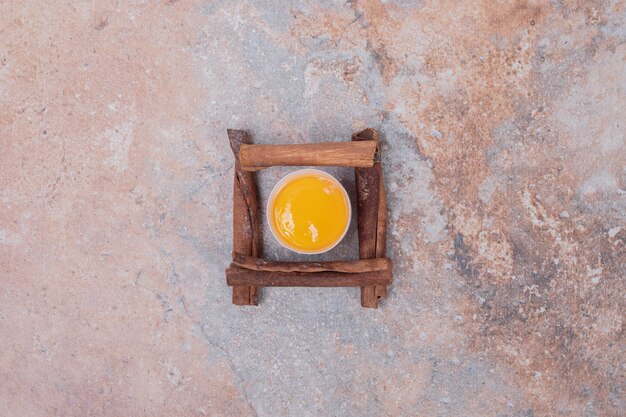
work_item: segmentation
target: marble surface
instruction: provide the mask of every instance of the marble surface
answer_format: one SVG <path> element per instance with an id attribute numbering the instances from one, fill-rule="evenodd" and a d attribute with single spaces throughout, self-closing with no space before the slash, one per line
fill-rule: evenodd
<path id="1" fill-rule="evenodd" d="M 0 416 L 617 416 L 626 414 L 624 341 L 626 206 L 626 5 L 624 1 L 258 1 L 23 1 L 0 1 Z M 394 260 L 395 281 L 378 311 L 360 308 L 358 289 L 264 289 L 260 307 L 232 307 L 224 276 L 231 249 L 232 159 L 225 128 L 248 129 L 257 143 L 344 140 L 363 127 L 379 128 L 384 145 L 384 173 L 389 196 L 389 251 Z M 286 170 L 273 169 L 259 175 L 264 191 Z M 354 231 L 333 257 L 354 255 Z M 266 254 L 274 259 L 288 256 L 267 238 Z M 347 185 L 353 180 L 350 170 L 337 170 Z"/>

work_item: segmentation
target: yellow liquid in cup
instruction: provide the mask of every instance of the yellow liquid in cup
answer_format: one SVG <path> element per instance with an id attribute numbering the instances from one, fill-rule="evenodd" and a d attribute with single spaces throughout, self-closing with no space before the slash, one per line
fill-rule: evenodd
<path id="1" fill-rule="evenodd" d="M 269 204 L 268 219 L 277 238 L 284 246 L 293 250 L 305 253 L 319 253 L 331 248 L 342 238 L 348 226 L 349 220 L 349 202 L 342 187 L 331 177 L 316 173 L 307 172 L 300 175 L 295 175 L 279 187 Z"/>

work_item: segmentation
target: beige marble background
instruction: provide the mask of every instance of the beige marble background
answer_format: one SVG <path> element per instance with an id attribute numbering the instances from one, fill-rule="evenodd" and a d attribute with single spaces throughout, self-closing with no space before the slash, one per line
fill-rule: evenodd
<path id="1" fill-rule="evenodd" d="M 626 158 L 626 4 L 622 1 L 242 1 L 174 0 L 66 1 L 0 0 L 0 416 L 625 416 L 624 373 Z M 389 251 L 396 264 L 389 298 L 375 311 L 360 308 L 357 289 L 266 289 L 259 308 L 234 308 L 223 274 L 231 252 L 232 159 L 225 132 L 226 127 L 248 129 L 259 143 L 346 140 L 355 130 L 372 126 L 382 132 L 390 220 Z M 354 253 L 354 232 L 331 256 L 348 257 Z M 259 176 L 265 191 L 284 171 L 270 169 Z M 288 256 L 267 238 L 267 257 Z M 338 170 L 344 182 L 352 181 L 350 170 Z"/>

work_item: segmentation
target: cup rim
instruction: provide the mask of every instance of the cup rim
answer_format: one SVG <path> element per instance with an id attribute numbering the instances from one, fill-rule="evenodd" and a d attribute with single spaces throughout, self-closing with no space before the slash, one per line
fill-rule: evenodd
<path id="1" fill-rule="evenodd" d="M 319 169 L 309 168 L 303 168 L 290 173 L 282 177 L 274 186 L 270 194 L 266 203 L 266 220 L 272 235 L 277 242 L 283 247 L 298 254 L 311 255 L 323 254 L 331 250 L 339 244 L 343 240 L 349 229 L 352 217 L 352 209 L 350 200 L 347 192 L 345 188 L 338 179 L 328 172 Z M 348 216 L 346 225 L 341 235 L 332 245 L 320 250 L 310 251 L 304 251 L 290 247 L 281 241 L 276 232 L 270 218 L 271 214 L 271 204 L 275 198 L 278 191 L 282 186 L 294 177 L 314 173 L 326 177 L 334 183 L 339 186 L 347 205 L 348 211 Z"/>

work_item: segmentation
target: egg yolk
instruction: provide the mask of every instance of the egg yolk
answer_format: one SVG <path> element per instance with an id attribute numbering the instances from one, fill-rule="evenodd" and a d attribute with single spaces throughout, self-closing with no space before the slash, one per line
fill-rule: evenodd
<path id="1" fill-rule="evenodd" d="M 341 239 L 348 224 L 348 202 L 341 187 L 332 180 L 321 175 L 311 174 L 303 174 L 288 181 L 277 191 L 273 200 L 270 205 L 272 226 L 279 240 L 287 247 L 303 252 L 318 252 L 333 246 L 337 241 Z"/>

